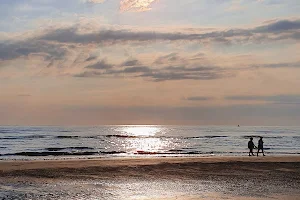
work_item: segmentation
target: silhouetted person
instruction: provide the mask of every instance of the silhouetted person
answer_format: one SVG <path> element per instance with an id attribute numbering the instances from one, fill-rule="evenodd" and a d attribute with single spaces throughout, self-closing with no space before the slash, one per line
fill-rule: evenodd
<path id="1" fill-rule="evenodd" d="M 263 148 L 263 143 L 264 143 L 262 139 L 264 137 L 260 137 L 260 138 L 258 142 L 258 147 L 257 155 L 258 157 L 258 153 L 260 152 L 261 149 L 264 157 L 265 156 Z"/>
<path id="2" fill-rule="evenodd" d="M 253 144 L 253 139 L 251 136 L 249 143 L 248 141 L 249 155 L 250 157 L 251 155 L 254 156 L 253 151 L 253 150 L 255 147 L 254 142 Z"/>

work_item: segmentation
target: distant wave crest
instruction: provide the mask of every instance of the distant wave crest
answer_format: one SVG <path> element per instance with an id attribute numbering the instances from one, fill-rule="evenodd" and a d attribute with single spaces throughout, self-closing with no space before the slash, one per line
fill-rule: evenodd
<path id="1" fill-rule="evenodd" d="M 0 154 L 0 156 L 26 156 L 31 157 L 48 156 L 86 156 L 93 155 L 110 154 L 118 154 L 125 153 L 127 152 L 119 151 L 103 151 L 98 152 L 94 151 L 74 152 L 70 152 L 52 151 L 44 151 L 42 152 L 19 152 L 11 154 Z"/>

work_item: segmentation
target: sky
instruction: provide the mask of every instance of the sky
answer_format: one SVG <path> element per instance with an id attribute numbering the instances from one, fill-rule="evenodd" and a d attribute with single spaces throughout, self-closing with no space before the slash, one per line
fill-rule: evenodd
<path id="1" fill-rule="evenodd" d="M 299 125 L 300 117 L 300 0 L 68 0 L 0 0 L 0 125 L 88 125 L 137 124 L 196 125 L 264 125 L 268 126 Z"/>

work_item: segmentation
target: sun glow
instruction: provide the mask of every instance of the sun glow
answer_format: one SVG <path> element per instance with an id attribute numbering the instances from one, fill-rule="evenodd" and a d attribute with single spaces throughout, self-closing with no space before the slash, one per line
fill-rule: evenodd
<path id="1" fill-rule="evenodd" d="M 125 11 L 135 11 L 140 12 L 144 11 L 151 10 L 151 4 L 158 0 L 122 0 L 120 4 L 120 11 L 124 12 Z"/>
<path id="2" fill-rule="evenodd" d="M 126 135 L 131 136 L 140 136 L 142 137 L 153 136 L 157 133 L 161 131 L 161 128 L 160 128 L 156 126 L 127 126 L 119 129 L 119 131 Z"/>
<path id="3" fill-rule="evenodd" d="M 127 138 L 126 140 L 121 140 L 123 141 L 122 145 L 126 150 L 126 152 L 131 152 L 135 154 L 154 154 L 158 153 L 167 146 L 171 143 L 167 140 L 162 140 L 159 135 L 163 134 L 164 131 L 162 127 L 156 126 L 123 126 L 116 130 L 121 133 L 121 135 Z"/>

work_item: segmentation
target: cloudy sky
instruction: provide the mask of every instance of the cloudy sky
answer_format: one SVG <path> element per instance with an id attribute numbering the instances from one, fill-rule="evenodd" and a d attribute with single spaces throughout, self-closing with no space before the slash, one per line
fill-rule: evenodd
<path id="1" fill-rule="evenodd" d="M 242 125 L 300 125 L 300 0 L 62 0 L 0 0 L 0 125 L 81 125 L 126 124 Z"/>

